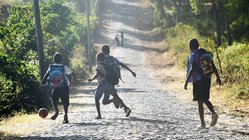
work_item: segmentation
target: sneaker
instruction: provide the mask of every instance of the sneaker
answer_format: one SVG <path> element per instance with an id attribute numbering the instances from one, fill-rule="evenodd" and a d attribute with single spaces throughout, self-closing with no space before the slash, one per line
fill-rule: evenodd
<path id="1" fill-rule="evenodd" d="M 68 121 L 68 117 L 66 116 L 64 116 L 63 124 L 70 122 Z"/>
<path id="2" fill-rule="evenodd" d="M 116 109 L 118 109 L 120 106 L 119 102 L 114 98 L 112 100 Z"/>
<path id="3" fill-rule="evenodd" d="M 54 115 L 49 119 L 55 120 L 58 116 L 58 112 L 54 113 Z"/>
<path id="4" fill-rule="evenodd" d="M 212 115 L 212 119 L 210 125 L 211 127 L 215 125 L 217 122 L 218 118 L 218 114 L 215 113 Z"/>
<path id="5" fill-rule="evenodd" d="M 128 108 L 125 110 L 126 116 L 127 117 L 129 117 L 131 112 L 131 110 L 132 109 Z"/>
<path id="6" fill-rule="evenodd" d="M 200 126 L 200 128 L 205 129 L 206 128 L 206 124 L 204 123 L 203 122 Z"/>
<path id="7" fill-rule="evenodd" d="M 94 119 L 102 119 L 102 117 L 100 116 L 98 116 Z"/>

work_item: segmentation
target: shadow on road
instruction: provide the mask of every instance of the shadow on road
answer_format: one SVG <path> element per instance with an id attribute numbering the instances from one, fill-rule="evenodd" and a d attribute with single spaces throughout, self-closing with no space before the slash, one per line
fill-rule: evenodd
<path id="1" fill-rule="evenodd" d="M 177 122 L 173 122 L 164 120 L 154 119 L 147 119 L 136 117 L 131 117 L 127 118 L 117 118 L 113 120 L 127 120 L 131 121 L 146 122 L 150 123 L 163 124 L 180 124 Z"/>

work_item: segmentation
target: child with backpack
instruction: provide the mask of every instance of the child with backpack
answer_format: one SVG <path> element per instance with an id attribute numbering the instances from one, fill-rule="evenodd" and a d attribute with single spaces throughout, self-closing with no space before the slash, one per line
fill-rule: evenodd
<path id="1" fill-rule="evenodd" d="M 104 62 L 107 68 L 106 69 L 110 71 L 109 74 L 107 72 L 107 77 L 106 79 L 113 87 L 115 90 L 115 84 L 116 86 L 119 82 L 119 78 L 122 82 L 120 71 L 119 65 L 121 66 L 132 73 L 133 76 L 136 77 L 136 73 L 134 72 L 127 66 L 123 63 L 121 62 L 117 59 L 112 56 L 108 55 L 110 54 L 110 47 L 108 45 L 104 45 L 103 47 L 102 45 L 102 51 L 105 55 L 105 62 Z M 130 115 L 131 111 L 131 109 L 125 105 L 123 101 L 118 95 L 116 89 L 114 93 L 112 93 L 112 94 L 114 101 L 117 102 L 118 102 L 118 106 L 114 106 L 117 108 L 121 107 L 120 108 L 124 107 L 124 110 L 126 114 L 126 118 L 127 117 Z M 111 72 L 111 69 L 115 69 L 113 70 Z M 116 104 L 113 105 L 117 105 L 117 103 Z"/>
<path id="2" fill-rule="evenodd" d="M 218 118 L 218 114 L 215 112 L 212 104 L 209 100 L 210 90 L 211 80 L 211 76 L 214 72 L 215 73 L 217 80 L 216 80 L 219 85 L 221 85 L 221 80 L 218 73 L 213 61 L 212 56 L 212 54 L 203 49 L 199 49 L 199 44 L 197 40 L 198 39 L 192 39 L 189 44 L 190 50 L 191 52 L 189 56 L 188 62 L 187 77 L 184 85 L 184 89 L 188 90 L 187 89 L 188 82 L 193 82 L 193 101 L 197 101 L 198 105 L 199 114 L 201 122 L 201 128 L 205 128 L 206 126 L 204 119 L 204 112 L 203 103 L 205 103 L 208 108 L 211 112 L 212 114 L 210 126 L 214 126 L 217 122 Z"/>
<path id="3" fill-rule="evenodd" d="M 42 80 L 42 85 L 45 85 L 47 81 L 48 83 L 48 84 L 51 89 L 52 100 L 52 104 L 54 109 L 54 113 L 51 118 L 53 120 L 54 120 L 58 117 L 59 113 L 58 106 L 57 104 L 59 99 L 61 99 L 63 105 L 64 111 L 64 118 L 63 123 L 68 123 L 68 116 L 69 96 L 69 88 L 70 82 L 74 81 L 73 80 L 73 73 L 71 69 L 70 69 L 66 66 L 62 64 L 61 65 L 62 58 L 61 54 L 57 53 L 55 53 L 53 57 L 54 63 L 55 64 L 51 64 L 48 69 Z M 70 76 L 70 80 L 69 80 L 67 76 Z"/>
<path id="4" fill-rule="evenodd" d="M 114 87 L 110 84 L 107 82 L 105 78 L 106 78 L 107 72 L 105 68 L 104 63 L 105 55 L 102 53 L 98 53 L 96 56 L 96 68 L 95 66 L 96 73 L 93 77 L 93 78 L 87 80 L 90 82 L 96 79 L 98 80 L 98 84 L 97 88 L 95 92 L 95 102 L 96 108 L 98 115 L 96 118 L 97 119 L 102 119 L 102 117 L 100 111 L 100 105 L 99 101 L 103 95 L 104 93 L 104 97 L 102 103 L 105 105 L 109 104 L 113 102 L 115 104 L 114 100 L 113 99 L 109 99 L 111 94 L 112 93 L 116 92 Z"/>

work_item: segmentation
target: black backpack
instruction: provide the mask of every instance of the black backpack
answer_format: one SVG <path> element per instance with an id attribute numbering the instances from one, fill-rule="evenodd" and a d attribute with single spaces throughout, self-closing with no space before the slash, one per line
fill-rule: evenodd
<path id="1" fill-rule="evenodd" d="M 196 59 L 195 61 L 197 65 L 197 72 L 206 77 L 210 77 L 214 72 L 213 63 L 213 57 L 212 53 L 209 52 L 204 49 L 200 48 L 202 49 L 199 49 L 196 55 Z"/>
<path id="2" fill-rule="evenodd" d="M 105 78 L 107 81 L 108 82 L 113 85 L 118 85 L 119 83 L 119 79 L 123 80 L 121 78 L 121 74 L 119 65 L 115 58 L 111 56 L 106 56 L 104 62 L 104 67 L 107 73 L 106 77 Z"/>

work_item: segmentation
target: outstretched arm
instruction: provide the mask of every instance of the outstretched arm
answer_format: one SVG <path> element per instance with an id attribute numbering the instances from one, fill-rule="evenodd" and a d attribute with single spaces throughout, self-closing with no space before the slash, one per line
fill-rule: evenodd
<path id="1" fill-rule="evenodd" d="M 88 82 L 90 82 L 96 79 L 97 79 L 98 74 L 99 75 L 103 77 L 105 77 L 105 75 L 98 70 L 96 70 L 96 74 L 92 77 L 94 78 L 88 79 Z"/>
<path id="2" fill-rule="evenodd" d="M 136 77 L 136 73 L 131 70 L 128 66 L 123 63 L 120 62 L 120 65 L 127 70 L 131 72 L 134 77 Z"/>

